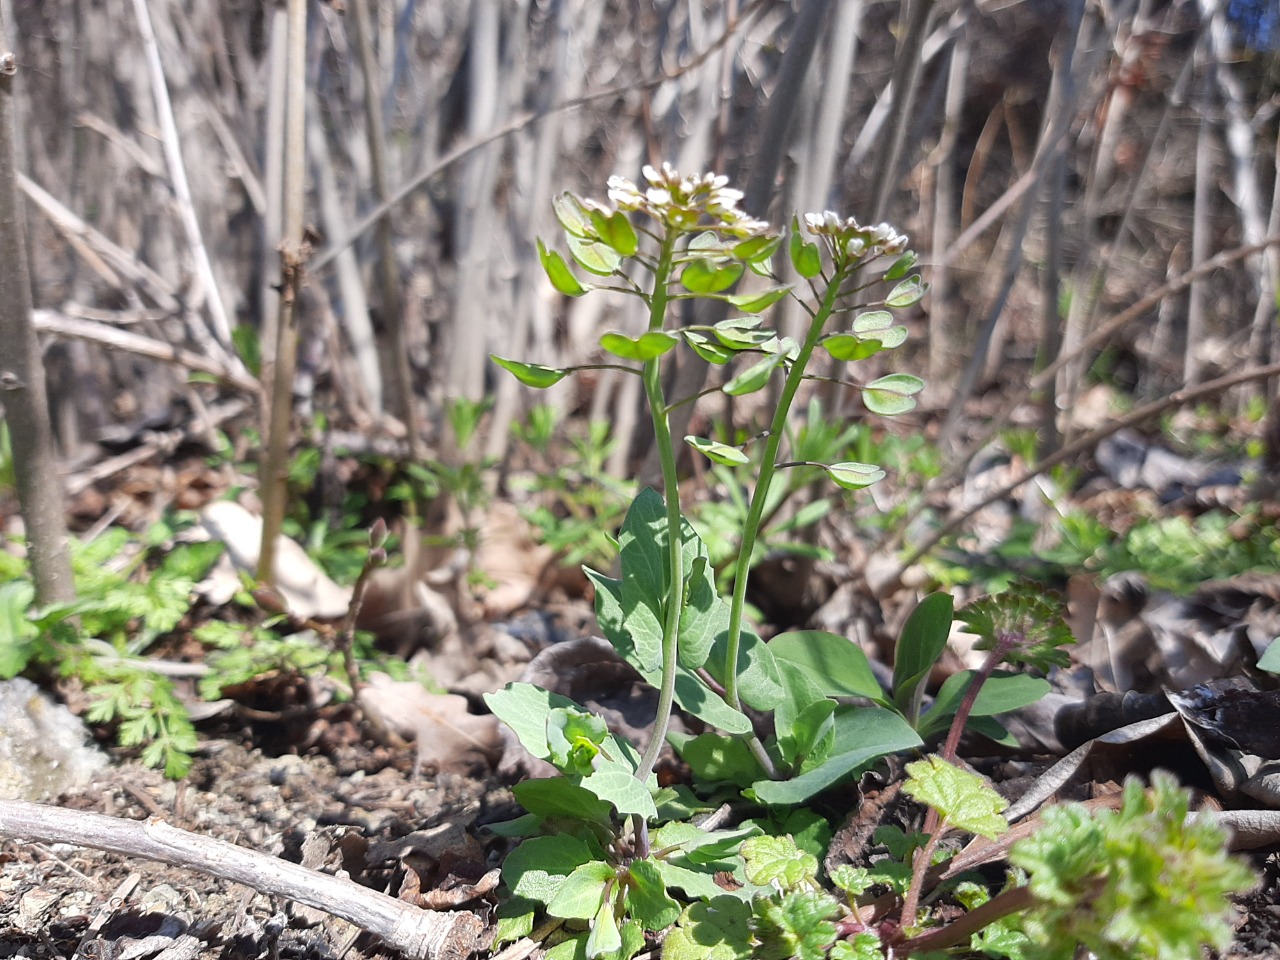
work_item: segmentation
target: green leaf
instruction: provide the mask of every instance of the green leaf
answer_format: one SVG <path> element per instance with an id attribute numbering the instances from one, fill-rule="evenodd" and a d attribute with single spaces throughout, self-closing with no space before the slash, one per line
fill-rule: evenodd
<path id="1" fill-rule="evenodd" d="M 697 331 L 686 329 L 680 332 L 689 346 L 700 358 L 709 363 L 717 365 L 724 365 L 734 358 L 736 352 L 710 339 Z"/>
<path id="2" fill-rule="evenodd" d="M 637 584 L 626 585 L 620 580 L 608 579 L 590 568 L 583 569 L 596 588 L 596 615 L 602 631 L 618 653 L 647 678 L 660 675 L 661 662 L 662 624 L 652 602 L 645 598 Z"/>
<path id="3" fill-rule="evenodd" d="M 924 296 L 928 289 L 928 285 L 923 283 L 918 275 L 913 275 L 897 284 L 885 300 L 886 305 L 895 309 L 899 309 L 911 306 L 919 302 Z"/>
<path id="4" fill-rule="evenodd" d="M 767 266 L 769 260 L 780 244 L 782 238 L 775 234 L 761 234 L 739 242 L 732 247 L 731 252 L 734 257 L 747 263 L 754 268 L 758 267 Z M 769 272 L 765 270 L 763 275 L 767 276 Z"/>
<path id="5" fill-rule="evenodd" d="M 914 396 L 924 388 L 924 381 L 917 377 L 907 374 L 892 374 L 873 381 L 862 388 L 863 402 L 871 412 L 885 416 L 897 415 L 913 409 L 917 405 Z"/>
<path id="6" fill-rule="evenodd" d="M 836 484 L 844 489 L 853 490 L 862 489 L 875 483 L 884 478 L 886 474 L 882 469 L 874 465 L 849 461 L 844 461 L 829 465 L 821 465 L 823 469 Z"/>
<path id="7" fill-rule="evenodd" d="M 892 314 L 887 311 L 869 311 L 858 316 L 853 320 L 852 329 L 854 334 L 868 341 L 877 341 L 883 349 L 892 349 L 901 345 L 907 339 L 907 329 L 901 325 L 895 325 Z"/>
<path id="8" fill-rule="evenodd" d="M 662 331 L 648 331 L 635 340 L 617 332 L 607 332 L 600 337 L 600 346 L 609 353 L 622 359 L 643 362 L 655 359 L 670 351 L 677 343 L 677 337 Z"/>
<path id="9" fill-rule="evenodd" d="M 1267 672 L 1276 673 L 1280 673 L 1280 638 L 1271 641 L 1266 650 L 1259 659 L 1257 664 L 1258 668 Z"/>
<path id="10" fill-rule="evenodd" d="M 586 951 L 587 933 L 582 933 L 557 943 L 547 949 L 543 956 L 543 960 L 588 960 Z"/>
<path id="11" fill-rule="evenodd" d="M 758 329 L 762 320 L 757 317 L 747 317 L 745 318 L 734 318 L 716 323 L 712 328 L 714 335 L 727 349 L 738 351 L 757 348 L 775 337 L 774 331 Z"/>
<path id="12" fill-rule="evenodd" d="M 835 717 L 835 740 L 831 756 L 818 767 L 786 781 L 761 780 L 753 784 L 751 790 L 760 802 L 775 806 L 800 804 L 846 777 L 862 765 L 886 755 L 921 745 L 920 737 L 897 713 L 877 707 L 865 708 L 840 708 Z"/>
<path id="13" fill-rule="evenodd" d="M 1008 830 L 1008 823 L 1001 814 L 1008 806 L 1008 802 L 995 791 L 986 780 L 976 774 L 962 769 L 936 756 L 931 756 L 922 760 L 907 764 L 905 768 L 909 776 L 903 785 L 903 790 L 914 798 L 938 811 L 944 822 L 950 826 L 993 840 Z"/>
<path id="14" fill-rule="evenodd" d="M 547 725 L 547 742 L 550 760 L 561 772 L 585 776 L 590 774 L 594 768 L 593 763 L 601 751 L 601 746 L 609 737 L 608 727 L 603 718 L 585 711 L 569 708 L 554 708 L 549 715 Z"/>
<path id="15" fill-rule="evenodd" d="M 766 357 L 752 364 L 721 386 L 721 392 L 731 396 L 741 396 L 756 392 L 765 386 L 773 372 L 784 359 L 784 354 L 778 353 Z"/>
<path id="16" fill-rule="evenodd" d="M 883 279 L 890 282 L 898 280 L 906 275 L 918 262 L 918 255 L 912 251 L 906 251 L 884 272 Z"/>
<path id="17" fill-rule="evenodd" d="M 833 359 L 844 362 L 855 362 L 874 355 L 882 350 L 883 346 L 878 340 L 866 339 L 851 333 L 835 333 L 824 337 L 819 344 Z"/>
<path id="18" fill-rule="evenodd" d="M 783 757 L 792 768 L 801 771 L 815 768 L 828 758 L 834 742 L 835 731 L 833 719 L 837 706 L 835 700 L 824 699 L 804 705 L 791 724 L 789 734 L 778 737 L 778 747 Z"/>
<path id="19" fill-rule="evenodd" d="M 594 231 L 601 241 L 606 244 L 622 257 L 629 257 L 635 254 L 638 248 L 638 237 L 626 214 L 620 210 L 606 216 L 602 211 L 592 209 L 588 213 Z"/>
<path id="20" fill-rule="evenodd" d="M 553 708 L 582 709 L 570 699 L 528 683 L 509 683 L 499 691 L 485 694 L 483 698 L 491 711 L 496 716 L 514 732 L 525 749 L 536 758 L 546 760 L 551 757 L 547 741 L 547 723 Z"/>
<path id="21" fill-rule="evenodd" d="M 25 669 L 34 653 L 32 644 L 39 637 L 39 630 L 29 619 L 27 614 L 34 599 L 34 588 L 27 581 L 15 581 L 0 585 L 0 679 L 10 679 Z"/>
<path id="22" fill-rule="evenodd" d="M 253 326 L 248 324 L 238 324 L 231 330 L 231 340 L 237 356 L 241 359 L 251 374 L 256 377 L 261 376 L 261 344 L 257 329 Z"/>
<path id="23" fill-rule="evenodd" d="M 744 841 L 741 848 L 747 879 L 760 886 L 774 886 L 783 891 L 788 891 L 815 883 L 819 865 L 816 857 L 799 849 L 791 837 L 762 835 Z"/>
<path id="24" fill-rule="evenodd" d="M 593 860 L 579 866 L 566 878 L 548 904 L 546 910 L 549 915 L 569 919 L 592 919 L 603 904 L 606 884 L 615 878 L 616 870 L 607 863 Z"/>
<path id="25" fill-rule="evenodd" d="M 780 902 L 775 900 L 760 900 L 755 903 L 757 937 L 761 942 L 753 954 L 753 960 L 826 960 L 828 947 L 836 940 L 836 929 L 833 921 L 841 912 L 839 905 L 828 894 L 810 891 L 794 891 L 785 895 Z"/>
<path id="26" fill-rule="evenodd" d="M 194 584 L 204 579 L 209 571 L 225 551 L 226 545 L 219 541 L 208 541 L 179 544 L 167 553 L 153 574 L 153 578 L 185 580 Z"/>
<path id="27" fill-rule="evenodd" d="M 787 632 L 776 636 L 767 644 L 777 660 L 792 664 L 799 669 L 814 683 L 824 696 L 835 697 L 844 696 L 865 697 L 888 707 L 887 699 L 871 668 L 866 655 L 858 645 L 847 638 L 823 631 L 807 630 Z"/>
<path id="28" fill-rule="evenodd" d="M 694 436 L 685 436 L 685 442 L 712 461 L 729 466 L 741 466 L 749 463 L 750 459 L 739 447 L 731 446 L 715 441 Z"/>
<path id="29" fill-rule="evenodd" d="M 578 297 L 588 292 L 589 288 L 581 283 L 575 276 L 562 256 L 556 251 L 547 249 L 539 238 L 537 245 L 540 262 L 549 280 L 557 291 L 567 296 Z"/>
<path id="30" fill-rule="evenodd" d="M 512 374 L 524 385 L 539 389 L 544 389 L 554 385 L 564 378 L 568 374 L 567 370 L 551 368 L 538 364 L 525 363 L 500 357 L 491 353 L 489 358 L 498 365 Z"/>
<path id="31" fill-rule="evenodd" d="M 677 921 L 681 912 L 681 905 L 667 893 L 665 882 L 656 864 L 650 860 L 638 860 L 631 864 L 629 870 L 630 883 L 627 898 L 627 914 L 648 930 L 662 931 Z"/>
<path id="32" fill-rule="evenodd" d="M 566 191 L 553 198 L 552 203 L 554 214 L 564 230 L 569 234 L 581 238 L 587 238 L 591 236 L 593 229 L 586 210 L 579 198 Z"/>
<path id="33" fill-rule="evenodd" d="M 585 842 L 568 834 L 557 834 L 526 840 L 506 857 L 502 867 L 503 880 L 516 896 L 524 897 L 545 904 L 550 902 L 569 875 L 580 866 L 597 858 Z"/>
<path id="34" fill-rule="evenodd" d="M 1005 671 L 995 671 L 984 683 L 969 715 L 975 718 L 994 716 L 1024 707 L 1043 698 L 1051 688 L 1046 680 L 1032 675 Z M 927 737 L 948 727 L 950 717 L 954 715 L 970 684 L 976 676 L 976 671 L 961 671 L 947 678 L 938 692 L 920 727 L 921 735 Z"/>
<path id="35" fill-rule="evenodd" d="M 496 911 L 497 925 L 493 946 L 498 947 L 505 943 L 516 941 L 532 933 L 538 905 L 535 901 L 513 897 L 500 903 Z"/>
<path id="36" fill-rule="evenodd" d="M 913 725 L 919 715 L 919 707 L 927 678 L 946 646 L 950 633 L 954 607 L 951 594 L 935 593 L 924 598 L 911 613 L 906 622 L 896 645 L 893 684 L 894 705 Z"/>
<path id="37" fill-rule="evenodd" d="M 714 574 L 705 555 L 699 555 L 694 558 L 685 579 L 684 600 L 678 628 L 679 643 L 677 651 L 680 665 L 692 671 L 703 667 L 713 647 L 716 636 L 727 619 L 724 615 L 723 603 L 715 586 Z"/>
<path id="38" fill-rule="evenodd" d="M 613 806 L 621 816 L 636 815 L 648 820 L 656 819 L 657 813 L 651 791 L 637 779 L 632 771 L 625 770 L 616 764 L 609 768 L 597 770 L 582 780 L 582 787 Z"/>
<path id="39" fill-rule="evenodd" d="M 611 276 L 617 271 L 622 258 L 615 250 L 598 240 L 580 238 L 570 233 L 566 233 L 566 241 L 573 259 L 584 269 L 593 274 L 604 276 Z"/>
<path id="40" fill-rule="evenodd" d="M 712 733 L 704 733 L 697 736 L 673 732 L 668 737 L 674 748 L 694 774 L 695 782 L 705 785 L 729 782 L 741 787 L 747 786 L 764 775 L 764 771 L 745 743 L 741 739 Z"/>
<path id="41" fill-rule="evenodd" d="M 622 946 L 622 938 L 612 902 L 606 901 L 601 904 L 592 921 L 586 944 L 586 957 L 590 960 L 602 957 L 620 950 Z"/>
<path id="42" fill-rule="evenodd" d="M 737 669 L 740 698 L 749 706 L 759 710 L 771 710 L 777 707 L 784 695 L 776 662 L 768 648 L 753 631 L 743 627 L 740 634 Z M 726 620 L 726 629 L 718 635 L 707 663 L 707 671 L 722 685 L 725 680 L 724 671 L 728 637 Z M 726 732 L 736 732 L 721 726 Z"/>
<path id="43" fill-rule="evenodd" d="M 753 294 L 745 294 L 727 295 L 722 298 L 731 305 L 749 314 L 759 313 L 781 300 L 789 292 L 790 288 L 786 286 L 772 288 Z"/>
<path id="44" fill-rule="evenodd" d="M 732 286 L 743 274 L 745 267 L 742 263 L 728 262 L 718 265 L 705 258 L 693 259 L 686 265 L 680 275 L 680 282 L 685 289 L 695 294 L 720 293 Z"/>
<path id="45" fill-rule="evenodd" d="M 682 913 L 675 928 L 669 932 L 663 944 L 662 960 L 749 960 L 752 954 L 751 937 L 751 907 L 742 900 L 730 896 L 720 895 L 691 905 Z"/>
<path id="46" fill-rule="evenodd" d="M 526 810 L 540 817 L 564 817 L 596 823 L 610 823 L 612 807 L 609 802 L 598 797 L 594 792 L 564 777 L 548 777 L 526 780 L 512 787 L 512 793 Z"/>
<path id="47" fill-rule="evenodd" d="M 821 256 L 818 246 L 811 242 L 806 242 L 798 228 L 798 224 L 793 221 L 793 228 L 789 237 L 789 254 L 793 267 L 800 276 L 806 279 L 810 279 L 818 275 L 821 271 Z"/>

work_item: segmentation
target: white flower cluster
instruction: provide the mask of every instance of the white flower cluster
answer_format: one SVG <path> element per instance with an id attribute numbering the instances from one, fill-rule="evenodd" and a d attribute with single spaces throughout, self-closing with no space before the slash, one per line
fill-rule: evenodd
<path id="1" fill-rule="evenodd" d="M 711 173 L 682 176 L 665 161 L 660 171 L 649 165 L 643 166 L 643 173 L 650 186 L 643 191 L 629 179 L 615 175 L 608 179 L 608 197 L 620 210 L 644 212 L 665 225 L 685 230 L 708 229 L 742 238 L 763 234 L 770 229 L 766 222 L 754 219 L 737 208 L 743 192 L 727 187 L 728 177 Z"/>
<path id="2" fill-rule="evenodd" d="M 822 213 L 809 213 L 805 215 L 805 223 L 809 233 L 829 238 L 834 253 L 849 260 L 872 259 L 883 254 L 894 255 L 904 252 L 908 243 L 907 235 L 898 233 L 889 223 L 882 223 L 874 227 L 863 227 L 854 217 L 842 218 L 834 212 L 829 210 Z"/>

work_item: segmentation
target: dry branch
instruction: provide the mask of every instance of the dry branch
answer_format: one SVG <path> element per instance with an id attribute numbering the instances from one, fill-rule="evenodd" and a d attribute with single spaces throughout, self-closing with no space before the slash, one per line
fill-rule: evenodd
<path id="1" fill-rule="evenodd" d="M 474 914 L 426 911 L 343 878 L 321 873 L 230 843 L 181 830 L 155 818 L 139 821 L 21 801 L 0 800 L 0 837 L 50 843 L 69 843 L 130 857 L 140 857 L 246 885 L 267 895 L 282 897 L 318 909 L 351 922 L 409 956 L 429 960 L 461 960 L 472 952 L 484 925 Z"/>

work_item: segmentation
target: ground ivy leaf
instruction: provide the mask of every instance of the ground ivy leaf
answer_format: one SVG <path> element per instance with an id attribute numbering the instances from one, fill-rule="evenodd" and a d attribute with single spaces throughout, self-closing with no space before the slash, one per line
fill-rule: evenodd
<path id="1" fill-rule="evenodd" d="M 741 899 L 722 895 L 692 905 L 684 911 L 663 944 L 662 960 L 746 960 L 751 957 L 751 907 Z"/>
<path id="2" fill-rule="evenodd" d="M 786 892 L 814 882 L 818 872 L 818 859 L 811 854 L 801 851 L 791 837 L 762 835 L 748 839 L 742 844 L 741 853 L 745 863 L 745 872 L 748 880 L 760 886 L 774 886 Z"/>
<path id="3" fill-rule="evenodd" d="M 902 789 L 919 801 L 937 810 L 948 825 L 992 839 L 1007 831 L 1008 823 L 1001 814 L 1009 805 L 982 777 L 958 767 L 935 755 L 906 765 L 908 776 Z"/>
<path id="4" fill-rule="evenodd" d="M 568 834 L 532 838 L 524 842 L 508 855 L 502 867 L 503 880 L 516 896 L 524 897 L 545 904 L 550 902 L 566 879 L 577 867 L 595 859 L 591 850 L 585 842 Z"/>
<path id="5" fill-rule="evenodd" d="M 577 867 L 560 885 L 555 895 L 547 905 L 547 913 L 552 916 L 569 919 L 591 919 L 599 910 L 603 902 L 607 883 L 615 877 L 616 871 L 610 864 L 600 861 L 591 861 Z"/>

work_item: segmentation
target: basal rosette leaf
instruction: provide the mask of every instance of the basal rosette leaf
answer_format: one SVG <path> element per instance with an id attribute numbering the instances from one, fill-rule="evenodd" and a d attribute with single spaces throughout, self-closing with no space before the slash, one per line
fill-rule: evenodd
<path id="1" fill-rule="evenodd" d="M 600 861 L 590 861 L 575 868 L 559 887 L 546 908 L 549 915 L 567 919 L 591 919 L 597 914 L 604 901 L 606 884 L 615 879 L 616 871 L 610 864 Z"/>
<path id="2" fill-rule="evenodd" d="M 514 895 L 549 904 L 565 881 L 578 867 L 599 858 L 586 842 L 568 834 L 558 834 L 527 840 L 506 856 L 502 869 L 503 880 Z"/>
<path id="3" fill-rule="evenodd" d="M 656 864 L 649 860 L 638 860 L 631 864 L 628 871 L 627 910 L 628 915 L 642 924 L 645 928 L 656 931 L 664 929 L 676 922 L 681 913 L 681 905 L 667 893 L 666 884 Z"/>
<path id="4" fill-rule="evenodd" d="M 910 614 L 903 628 L 896 647 L 893 682 L 894 705 L 913 725 L 919 715 L 919 708 L 924 693 L 923 684 L 946 648 L 954 613 L 954 601 L 950 594 L 938 592 L 925 597 Z"/>
<path id="5" fill-rule="evenodd" d="M 788 632 L 775 636 L 768 644 L 776 659 L 787 662 L 800 669 L 825 697 L 847 696 L 868 698 L 887 706 L 887 699 L 877 680 L 864 651 L 855 643 L 847 638 L 823 631 L 804 630 Z"/>

